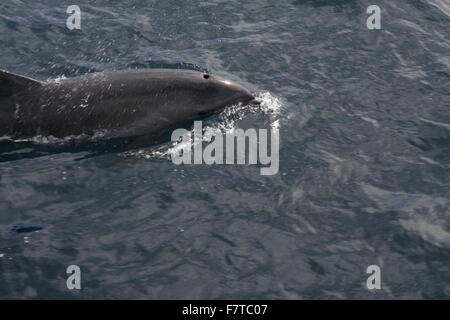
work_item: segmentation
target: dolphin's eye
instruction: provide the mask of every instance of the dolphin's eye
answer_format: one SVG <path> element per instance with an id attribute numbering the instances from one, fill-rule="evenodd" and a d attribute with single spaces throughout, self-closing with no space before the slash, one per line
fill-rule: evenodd
<path id="1" fill-rule="evenodd" d="M 209 77 L 209 74 L 204 74 L 203 77 L 205 79 L 209 79 L 210 75 Z"/>

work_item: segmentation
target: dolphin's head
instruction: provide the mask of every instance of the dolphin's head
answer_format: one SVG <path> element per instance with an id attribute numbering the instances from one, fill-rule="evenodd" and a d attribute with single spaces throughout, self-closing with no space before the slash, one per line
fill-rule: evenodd
<path id="1" fill-rule="evenodd" d="M 200 78 L 199 89 L 197 96 L 198 102 L 197 106 L 200 115 L 219 111 L 230 106 L 240 104 L 255 104 L 256 101 L 253 95 L 245 88 L 238 83 L 205 73 L 206 74 L 197 75 L 195 76 Z"/>
<path id="2" fill-rule="evenodd" d="M 169 112 L 173 112 L 186 119 L 191 119 L 199 116 L 203 116 L 220 111 L 227 107 L 239 104 L 258 104 L 251 92 L 239 84 L 210 74 L 193 71 L 184 71 L 176 70 L 171 75 L 171 84 L 168 88 L 166 98 L 172 97 L 176 99 L 176 103 L 170 103 L 171 107 Z"/>

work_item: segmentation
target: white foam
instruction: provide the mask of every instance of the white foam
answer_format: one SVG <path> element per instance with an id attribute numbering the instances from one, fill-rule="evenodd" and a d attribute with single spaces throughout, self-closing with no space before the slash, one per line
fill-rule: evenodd
<path id="1" fill-rule="evenodd" d="M 60 84 L 63 80 L 68 79 L 63 75 L 61 76 L 60 76 L 56 78 L 54 78 L 47 80 L 47 82 L 52 83 Z"/>
<path id="2" fill-rule="evenodd" d="M 28 138 L 19 139 L 15 139 L 9 136 L 1 136 L 0 141 L 23 142 L 32 142 L 38 144 L 50 145 L 53 144 L 65 144 L 70 142 L 79 141 L 95 141 L 99 140 L 107 135 L 107 131 L 103 130 L 97 130 L 91 135 L 85 134 L 75 135 L 71 135 L 61 138 L 55 137 L 51 135 L 45 136 L 47 135 L 38 135 Z"/>
<path id="3" fill-rule="evenodd" d="M 261 109 L 266 113 L 272 113 L 278 115 L 281 113 L 283 104 L 279 98 L 272 95 L 270 92 L 266 91 L 267 92 L 263 92 L 259 93 L 255 96 L 257 100 L 261 103 Z"/>

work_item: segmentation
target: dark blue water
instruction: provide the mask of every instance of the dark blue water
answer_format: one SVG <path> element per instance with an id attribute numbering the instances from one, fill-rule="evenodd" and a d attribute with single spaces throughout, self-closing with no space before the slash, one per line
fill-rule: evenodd
<path id="1" fill-rule="evenodd" d="M 230 1 L 76 1 L 82 12 L 81 30 L 67 30 L 67 5 L 57 1 L 6 0 L 0 3 L 0 68 L 42 80 L 63 76 L 69 77 L 95 71 L 161 67 L 203 70 L 243 83 L 263 100 L 267 110 L 248 112 L 241 116 L 223 115 L 208 119 L 210 127 L 267 128 L 276 125 L 280 131 L 280 171 L 275 176 L 261 176 L 259 166 L 227 165 L 174 165 L 167 156 L 170 143 L 160 145 L 157 153 L 151 148 L 122 152 L 99 153 L 70 147 L 55 151 L 44 138 L 22 147 L 0 146 L 0 298 L 107 298 L 146 299 L 168 298 L 361 299 L 450 298 L 450 2 L 446 0 L 360 1 L 348 0 Z M 75 264 L 82 270 L 82 289 L 71 291 L 66 288 L 66 267 Z M 381 7 L 381 30 L 366 29 L 366 8 L 373 3 Z M 366 267 L 377 264 L 381 269 L 381 290 L 371 290 L 366 288 Z"/>

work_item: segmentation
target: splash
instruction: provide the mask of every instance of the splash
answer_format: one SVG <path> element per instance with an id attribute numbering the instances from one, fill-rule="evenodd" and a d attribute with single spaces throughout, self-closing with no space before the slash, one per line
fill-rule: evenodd
<path id="1" fill-rule="evenodd" d="M 63 80 L 68 79 L 63 75 L 61 76 L 60 76 L 56 78 L 54 78 L 47 80 L 47 82 L 52 83 L 60 84 Z"/>
<path id="2" fill-rule="evenodd" d="M 282 108 L 283 105 L 281 100 L 277 97 L 273 96 L 270 92 L 266 91 L 267 92 L 263 92 L 259 93 L 255 96 L 257 100 L 261 103 L 261 109 L 265 114 L 269 114 L 271 113 L 276 115 L 280 115 Z"/>
<path id="3" fill-rule="evenodd" d="M 72 135 L 61 138 L 50 135 L 46 136 L 47 135 L 37 135 L 29 138 L 19 139 L 14 138 L 10 136 L 0 136 L 0 142 L 14 142 L 18 143 L 25 142 L 31 142 L 36 144 L 47 145 L 61 145 L 73 142 L 81 142 L 83 141 L 92 142 L 100 140 L 107 136 L 107 130 L 96 130 L 92 135 L 84 134 L 76 135 Z"/>

